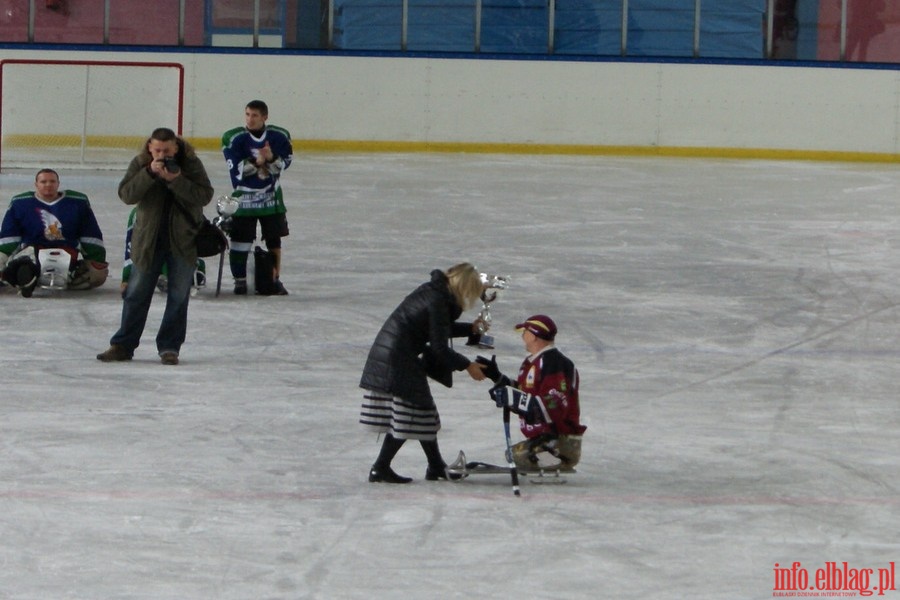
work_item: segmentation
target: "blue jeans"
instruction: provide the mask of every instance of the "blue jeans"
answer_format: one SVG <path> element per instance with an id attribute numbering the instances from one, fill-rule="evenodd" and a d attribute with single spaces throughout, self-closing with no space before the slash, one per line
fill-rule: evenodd
<path id="1" fill-rule="evenodd" d="M 186 337 L 188 306 L 195 265 L 167 250 L 156 248 L 149 270 L 142 270 L 137 264 L 133 264 L 124 300 L 120 329 L 111 337 L 110 344 L 119 345 L 130 351 L 138 347 L 146 322 L 158 279 L 163 265 L 167 265 L 167 275 L 168 285 L 166 306 L 156 340 L 157 352 L 172 351 L 178 352 Z"/>

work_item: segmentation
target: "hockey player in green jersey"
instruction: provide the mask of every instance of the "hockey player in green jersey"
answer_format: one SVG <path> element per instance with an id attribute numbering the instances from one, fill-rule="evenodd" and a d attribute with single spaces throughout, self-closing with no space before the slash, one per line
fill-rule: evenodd
<path id="1" fill-rule="evenodd" d="M 232 195 L 240 201 L 240 207 L 233 216 L 230 240 L 229 262 L 234 282 L 234 294 L 247 295 L 247 261 L 257 235 L 257 222 L 267 249 L 273 256 L 272 276 L 273 280 L 263 291 L 257 284 L 257 292 L 265 294 L 288 295 L 280 279 L 282 259 L 282 238 L 289 234 L 280 176 L 292 163 L 292 146 L 289 132 L 285 129 L 267 124 L 268 110 L 266 103 L 260 100 L 253 100 L 246 105 L 244 113 L 245 125 L 228 131 L 222 137 L 222 148 L 234 190 Z"/>
<path id="2" fill-rule="evenodd" d="M 120 288 L 123 299 L 126 293 L 128 284 L 131 274 L 132 267 L 131 250 L 131 242 L 137 210 L 135 207 L 130 213 L 127 221 L 125 243 L 124 257 Z M 198 257 L 194 274 L 194 279 L 191 292 L 192 296 L 196 295 L 200 289 L 204 288 L 206 283 L 206 266 L 205 262 L 202 258 Z M 165 263 L 162 267 L 162 271 L 157 282 L 157 289 L 161 292 L 166 293 L 168 286 L 168 268 Z"/>

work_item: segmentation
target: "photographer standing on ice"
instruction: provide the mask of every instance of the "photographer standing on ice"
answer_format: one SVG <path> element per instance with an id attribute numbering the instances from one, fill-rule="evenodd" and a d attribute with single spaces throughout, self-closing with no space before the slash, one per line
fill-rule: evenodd
<path id="1" fill-rule="evenodd" d="M 141 152 L 132 160 L 118 190 L 120 198 L 125 204 L 137 206 L 131 245 L 132 271 L 124 299 L 120 329 L 111 337 L 109 349 L 97 355 L 97 359 L 106 362 L 131 360 L 141 338 L 156 285 L 164 264 L 168 265 L 168 283 L 166 307 L 156 339 L 157 349 L 163 365 L 178 365 L 180 348 L 185 340 L 189 299 L 197 255 L 195 236 L 203 218 L 203 207 L 211 201 L 214 192 L 204 166 L 191 146 L 167 127 L 154 130 Z"/>

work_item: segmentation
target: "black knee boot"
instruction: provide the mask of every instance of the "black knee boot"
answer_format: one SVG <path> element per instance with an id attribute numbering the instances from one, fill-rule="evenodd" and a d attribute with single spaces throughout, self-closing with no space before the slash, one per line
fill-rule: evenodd
<path id="1" fill-rule="evenodd" d="M 420 442 L 428 461 L 428 464 L 425 476 L 426 480 L 433 481 L 440 479 L 449 479 L 446 470 L 446 463 L 443 459 L 440 452 L 437 440 L 421 440 Z M 459 479 L 461 475 L 455 474 L 449 476 L 450 479 Z"/>
<path id="2" fill-rule="evenodd" d="M 384 439 L 379 455 L 370 470 L 368 482 L 379 482 L 400 484 L 412 482 L 412 478 L 400 476 L 391 469 L 390 464 L 397 453 L 406 440 L 396 438 L 391 434 L 387 434 Z"/>

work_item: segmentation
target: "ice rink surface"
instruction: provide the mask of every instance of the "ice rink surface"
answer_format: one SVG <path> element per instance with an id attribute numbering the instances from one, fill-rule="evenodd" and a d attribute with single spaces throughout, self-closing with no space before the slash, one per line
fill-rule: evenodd
<path id="1" fill-rule="evenodd" d="M 900 557 L 899 344 L 900 332 L 900 172 L 895 165 L 648 158 L 418 154 L 299 154 L 284 178 L 291 230 L 282 273 L 288 297 L 234 297 L 228 275 L 218 299 L 209 287 L 191 301 L 188 336 L 179 367 L 160 366 L 153 343 L 165 298 L 157 294 L 141 346 L 130 364 L 97 362 L 120 318 L 119 276 L 128 208 L 115 195 L 121 171 L 62 172 L 62 186 L 88 193 L 105 234 L 113 275 L 102 289 L 27 299 L 0 291 L 3 365 L 0 430 L 0 599 L 677 599 L 770 598 L 793 585 L 777 567 L 808 575 L 807 595 L 836 590 L 834 577 L 811 590 L 830 562 L 858 573 L 848 588 L 900 599 L 900 591 L 877 589 Z M 559 323 L 558 345 L 580 368 L 583 421 L 587 424 L 582 463 L 565 485 L 523 485 L 516 498 L 505 475 L 456 482 L 424 482 L 425 460 L 419 445 L 408 442 L 393 464 L 399 473 L 416 477 L 410 486 L 370 484 L 365 479 L 380 442 L 359 427 L 359 374 L 376 331 L 398 302 L 436 269 L 464 260 L 511 278 L 512 286 L 493 306 L 496 350 L 503 371 L 514 374 L 525 352 L 512 326 L 530 313 L 548 313 Z M 463 448 L 470 459 L 500 462 L 504 443 L 501 415 L 487 395 L 488 386 L 458 374 L 452 390 L 432 384 L 444 426 L 439 438 L 446 460 Z M 1 201 L 32 187 L 33 171 L 0 175 Z M 222 159 L 203 154 L 218 195 L 230 191 Z M 214 283 L 217 259 L 208 265 Z"/>

